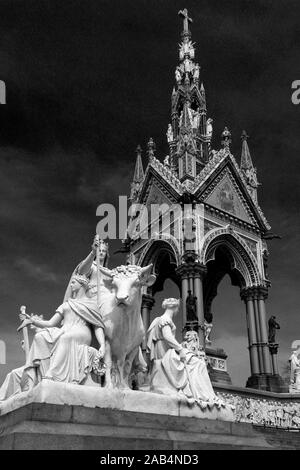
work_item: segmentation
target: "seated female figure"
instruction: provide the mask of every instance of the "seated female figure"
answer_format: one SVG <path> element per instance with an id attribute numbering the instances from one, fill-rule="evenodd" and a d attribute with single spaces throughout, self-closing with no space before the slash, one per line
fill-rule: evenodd
<path id="1" fill-rule="evenodd" d="M 150 353 L 151 367 L 150 390 L 157 393 L 167 394 L 171 395 L 178 394 L 185 397 L 190 402 L 197 403 L 204 408 L 208 406 L 226 406 L 215 394 L 207 371 L 204 351 L 199 346 L 198 334 L 195 331 L 187 332 L 185 336 L 185 341 L 181 344 L 176 340 L 175 335 L 176 328 L 172 317 L 177 314 L 179 309 L 179 299 L 164 299 L 162 306 L 165 311 L 163 315 L 154 319 L 148 330 L 148 337 L 147 346 Z"/>
<path id="2" fill-rule="evenodd" d="M 86 298 L 83 287 L 88 286 L 88 281 L 85 276 L 75 275 L 70 284 L 72 294 L 70 298 L 59 307 L 51 319 L 47 321 L 24 314 L 20 317 L 23 321 L 19 329 L 31 324 L 39 328 L 33 339 L 21 377 L 14 386 L 16 390 L 12 390 L 10 381 L 10 388 L 9 395 L 22 391 L 29 390 L 43 379 L 47 379 L 55 381 L 80 384 L 86 383 L 92 368 L 93 361 L 104 357 L 105 351 L 105 329 L 101 314 L 94 299 Z M 92 328 L 99 343 L 99 351 L 91 347 L 92 337 Z M 8 392 L 2 388 L 7 386 L 7 380 L 0 389 L 0 399 L 7 399 Z"/>

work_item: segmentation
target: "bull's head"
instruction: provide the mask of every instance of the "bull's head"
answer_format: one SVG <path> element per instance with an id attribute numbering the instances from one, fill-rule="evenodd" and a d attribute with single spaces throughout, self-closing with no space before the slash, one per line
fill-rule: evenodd
<path id="1" fill-rule="evenodd" d="M 146 285 L 149 286 L 153 285 L 156 279 L 155 275 L 151 274 L 152 264 L 145 267 L 142 267 L 134 265 L 120 266 L 112 270 L 99 266 L 100 272 L 110 279 L 112 288 L 114 291 L 117 304 L 121 306 L 130 306 L 132 305 L 141 298 L 141 287 Z"/>

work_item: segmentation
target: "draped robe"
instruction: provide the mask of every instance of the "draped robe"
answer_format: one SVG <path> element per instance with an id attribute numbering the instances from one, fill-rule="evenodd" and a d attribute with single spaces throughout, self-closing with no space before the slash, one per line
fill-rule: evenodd
<path id="1" fill-rule="evenodd" d="M 150 353 L 151 367 L 150 391 L 170 395 L 179 394 L 189 400 L 195 402 L 204 408 L 208 406 L 224 406 L 223 402 L 215 395 L 207 370 L 205 359 L 192 351 L 185 349 L 186 355 L 186 364 L 181 360 L 172 343 L 164 336 L 164 328 L 169 327 L 175 340 L 175 334 L 176 328 L 173 322 L 169 317 L 163 315 L 154 320 L 148 330 L 147 348 Z"/>
<path id="2" fill-rule="evenodd" d="M 77 299 L 70 299 L 63 303 L 56 311 L 62 318 L 62 326 L 41 328 L 35 335 L 32 342 L 26 362 L 24 366 L 11 372 L 7 377 L 0 389 L 0 401 L 5 400 L 10 396 L 23 391 L 29 390 L 44 378 L 56 381 L 80 384 L 86 379 L 91 370 L 93 360 L 97 354 L 97 349 L 91 347 L 92 334 L 91 327 L 99 327 L 105 329 L 101 314 L 94 299 L 84 298 Z"/>

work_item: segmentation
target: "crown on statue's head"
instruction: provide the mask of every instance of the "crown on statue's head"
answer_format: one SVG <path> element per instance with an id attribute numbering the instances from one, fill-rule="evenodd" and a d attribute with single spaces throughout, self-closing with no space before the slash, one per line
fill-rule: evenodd
<path id="1" fill-rule="evenodd" d="M 108 243 L 106 243 L 103 239 L 99 239 L 98 245 L 99 247 L 101 246 L 105 247 L 108 252 L 108 247 L 109 247 Z"/>

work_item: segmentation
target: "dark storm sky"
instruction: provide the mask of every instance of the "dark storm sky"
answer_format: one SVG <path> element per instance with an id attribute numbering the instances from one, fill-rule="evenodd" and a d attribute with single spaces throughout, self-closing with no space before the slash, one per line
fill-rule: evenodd
<path id="1" fill-rule="evenodd" d="M 280 322 L 281 364 L 287 360 L 291 341 L 300 338 L 299 292 L 300 236 L 299 207 L 300 133 L 300 107 L 291 103 L 291 83 L 300 77 L 300 60 L 299 1 L 216 0 L 106 1 L 2 0 L 0 4 L 0 79 L 5 80 L 7 88 L 7 105 L 0 106 L 0 337 L 7 342 L 8 365 L 0 367 L 0 380 L 8 369 L 22 364 L 22 354 L 15 331 L 19 306 L 26 303 L 28 310 L 48 316 L 61 303 L 68 277 L 76 264 L 88 253 L 97 222 L 95 211 L 100 202 L 115 203 L 119 194 L 127 194 L 134 163 L 136 144 L 144 146 L 150 136 L 154 137 L 161 158 L 168 152 L 165 135 L 170 116 L 170 99 L 182 25 L 176 13 L 186 6 L 193 18 L 192 32 L 206 90 L 208 115 L 214 119 L 214 148 L 219 148 L 221 132 L 226 124 L 233 133 L 232 151 L 240 161 L 240 132 L 245 128 L 251 137 L 249 144 L 260 181 L 259 201 L 274 231 L 284 238 L 270 242 L 270 273 L 273 283 L 267 307 L 269 314 L 275 314 Z M 242 369 L 247 366 L 244 312 L 236 291 L 223 282 L 215 308 L 216 342 L 230 352 L 235 381 L 244 380 Z M 111 266 L 121 263 L 122 257 L 111 256 Z"/>

